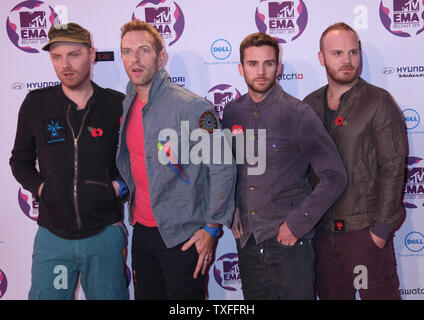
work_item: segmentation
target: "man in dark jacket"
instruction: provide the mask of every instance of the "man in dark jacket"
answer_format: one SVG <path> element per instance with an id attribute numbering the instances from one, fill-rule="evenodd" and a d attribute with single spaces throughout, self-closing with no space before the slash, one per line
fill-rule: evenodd
<path id="1" fill-rule="evenodd" d="M 91 69 L 95 56 L 95 50 L 92 46 L 89 32 L 76 23 L 52 26 L 49 32 L 49 43 L 42 49 L 48 52 L 61 85 L 33 91 L 28 94 L 20 109 L 15 142 L 10 161 L 12 171 L 17 181 L 39 201 L 38 231 L 35 238 L 32 268 L 32 282 L 28 299 L 73 299 L 80 274 L 82 287 L 87 299 L 128 299 L 128 294 L 124 269 L 123 249 L 126 245 L 126 236 L 122 223 L 122 204 L 119 200 L 119 192 L 123 193 L 124 184 L 118 180 L 118 171 L 114 162 L 118 140 L 123 94 L 107 89 L 101 88 L 90 80 Z"/>
<path id="2" fill-rule="evenodd" d="M 267 34 L 257 33 L 246 37 L 240 45 L 240 60 L 239 71 L 244 78 L 248 87 L 248 93 L 226 105 L 223 118 L 223 127 L 229 129 L 237 137 L 245 135 L 245 148 L 233 143 L 238 166 L 237 199 L 236 205 L 237 210 L 232 228 L 237 241 L 239 263 L 244 299 L 314 299 L 314 254 L 312 244 L 313 231 L 317 222 L 339 196 L 346 186 L 346 173 L 336 148 L 319 119 L 309 106 L 286 93 L 276 82 L 277 75 L 280 70 L 278 42 Z M 306 175 L 311 164 L 320 179 L 318 186 L 313 191 Z M 240 160 L 240 149 L 246 150 L 245 158 Z M 251 150 L 257 155 L 257 161 L 253 161 Z"/>
<path id="3" fill-rule="evenodd" d="M 405 159 L 407 155 L 407 144 L 404 122 L 397 104 L 388 92 L 370 84 L 360 78 L 361 48 L 358 35 L 351 27 L 343 23 L 337 23 L 327 28 L 321 36 L 320 44 L 319 61 L 326 69 L 328 84 L 307 96 L 304 100 L 313 107 L 325 125 L 338 148 L 348 173 L 349 183 L 347 189 L 327 213 L 320 223 L 316 240 L 317 270 L 317 292 L 320 299 L 354 299 L 358 288 L 361 299 L 400 299 L 393 247 L 393 233 L 403 217 L 403 209 L 401 203 L 401 193 L 404 181 Z"/>

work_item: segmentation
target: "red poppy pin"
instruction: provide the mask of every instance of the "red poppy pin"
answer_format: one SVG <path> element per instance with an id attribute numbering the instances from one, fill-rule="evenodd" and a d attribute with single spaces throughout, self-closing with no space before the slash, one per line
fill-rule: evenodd
<path id="1" fill-rule="evenodd" d="M 337 127 L 341 126 L 345 126 L 349 124 L 348 123 L 344 118 L 339 116 L 339 117 L 336 118 L 334 122 Z"/>
<path id="2" fill-rule="evenodd" d="M 89 126 L 88 128 L 87 126 L 88 131 L 91 133 L 92 137 L 97 138 L 102 136 L 103 134 L 103 130 L 99 128 L 94 128 Z"/>
<path id="3" fill-rule="evenodd" d="M 243 129 L 241 125 L 233 125 L 232 128 L 232 132 L 234 135 L 243 134 Z"/>

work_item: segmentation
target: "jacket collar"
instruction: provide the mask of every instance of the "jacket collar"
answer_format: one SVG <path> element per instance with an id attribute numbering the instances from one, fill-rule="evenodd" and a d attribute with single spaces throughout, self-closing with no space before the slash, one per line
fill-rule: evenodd
<path id="1" fill-rule="evenodd" d="M 276 82 L 273 87 L 270 90 L 267 95 L 262 101 L 258 102 L 254 102 L 250 96 L 249 92 L 247 95 L 248 97 L 247 102 L 249 106 L 251 105 L 255 105 L 259 107 L 263 105 L 264 106 L 268 105 L 270 101 L 271 102 L 272 102 L 274 98 L 280 87 Z"/>
<path id="2" fill-rule="evenodd" d="M 56 91 L 57 94 L 61 100 L 65 103 L 66 107 L 70 105 L 75 108 L 77 107 L 77 104 L 68 97 L 64 93 L 62 85 L 58 85 Z M 100 88 L 97 84 L 92 81 L 91 82 L 91 83 L 93 87 L 93 93 L 92 95 L 87 102 L 86 109 L 88 110 L 94 104 Z"/>
<path id="3" fill-rule="evenodd" d="M 340 99 L 341 107 L 342 110 L 345 110 L 351 106 L 345 106 L 344 107 L 343 102 L 362 88 L 367 82 L 361 78 L 358 78 L 358 82 L 350 89 L 341 95 Z M 316 106 L 320 106 L 317 111 L 322 119 L 324 115 L 325 101 L 327 97 L 327 91 L 329 86 L 328 84 L 317 91 L 315 95 L 315 96 L 318 101 L 316 105 Z"/>
<path id="4" fill-rule="evenodd" d="M 151 103 L 150 102 L 155 100 L 162 90 L 166 85 L 168 82 L 168 75 L 162 67 L 155 75 L 152 81 L 149 91 L 148 100 L 148 104 L 145 108 L 147 109 Z M 130 80 L 129 82 L 126 89 L 127 94 L 129 97 L 131 101 L 133 101 L 137 94 L 136 87 Z"/>

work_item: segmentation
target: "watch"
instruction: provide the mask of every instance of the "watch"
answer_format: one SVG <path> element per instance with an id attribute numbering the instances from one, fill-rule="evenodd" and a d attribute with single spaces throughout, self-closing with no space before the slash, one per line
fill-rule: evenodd
<path id="1" fill-rule="evenodd" d="M 203 227 L 204 230 L 210 234 L 212 238 L 218 238 L 221 234 L 221 227 L 220 229 L 219 225 L 215 227 L 209 227 L 206 223 Z"/>

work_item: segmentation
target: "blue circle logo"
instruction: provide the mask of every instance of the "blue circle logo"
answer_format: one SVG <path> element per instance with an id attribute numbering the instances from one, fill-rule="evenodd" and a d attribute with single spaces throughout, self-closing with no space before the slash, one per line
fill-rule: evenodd
<path id="1" fill-rule="evenodd" d="M 418 112 L 413 109 L 406 109 L 402 111 L 404 120 L 406 125 L 406 127 L 408 130 L 416 128 L 419 125 L 420 121 L 420 116 Z"/>
<path id="2" fill-rule="evenodd" d="M 418 252 L 424 249 L 424 235 L 419 232 L 413 231 L 408 234 L 405 238 L 405 245 L 407 249 L 413 252 Z"/>
<path id="3" fill-rule="evenodd" d="M 228 58 L 231 54 L 232 53 L 232 49 L 231 45 L 227 40 L 223 39 L 218 39 L 213 42 L 211 46 L 211 52 L 214 57 L 219 60 L 224 60 Z"/>

